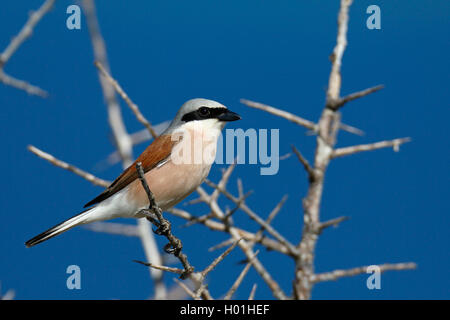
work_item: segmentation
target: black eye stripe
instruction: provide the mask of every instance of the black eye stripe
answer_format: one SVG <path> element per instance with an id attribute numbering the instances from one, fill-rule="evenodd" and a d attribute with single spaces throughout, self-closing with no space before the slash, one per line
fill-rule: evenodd
<path id="1" fill-rule="evenodd" d="M 197 110 L 193 111 L 192 111 L 184 115 L 181 120 L 186 122 L 190 121 L 199 120 L 209 119 L 216 118 L 227 111 L 227 109 L 223 108 L 216 108 L 202 107 Z M 206 110 L 205 109 L 210 112 L 205 112 Z"/>

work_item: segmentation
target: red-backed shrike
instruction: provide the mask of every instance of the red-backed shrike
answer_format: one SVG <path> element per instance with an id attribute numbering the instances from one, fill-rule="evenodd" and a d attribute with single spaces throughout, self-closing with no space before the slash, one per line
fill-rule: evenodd
<path id="1" fill-rule="evenodd" d="M 155 197 L 156 203 L 163 211 L 168 209 L 180 202 L 191 193 L 202 183 L 209 173 L 216 151 L 218 137 L 226 122 L 239 120 L 240 116 L 229 110 L 223 105 L 215 101 L 204 99 L 192 99 L 183 104 L 176 116 L 168 128 L 148 146 L 132 165 L 127 168 L 116 180 L 97 197 L 84 206 L 90 208 L 36 236 L 25 243 L 26 247 L 30 247 L 47 240 L 76 226 L 92 222 L 122 217 L 129 218 L 142 218 L 139 212 L 149 206 L 148 198 L 138 178 L 135 164 L 141 161 L 147 182 Z"/>

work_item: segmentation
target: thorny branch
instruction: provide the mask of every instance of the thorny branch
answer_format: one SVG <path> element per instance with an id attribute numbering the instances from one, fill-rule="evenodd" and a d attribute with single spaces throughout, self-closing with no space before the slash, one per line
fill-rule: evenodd
<path id="1" fill-rule="evenodd" d="M 315 274 L 312 279 L 313 283 L 328 281 L 334 281 L 339 279 L 343 277 L 348 277 L 366 273 L 370 266 L 364 266 L 345 270 L 336 270 L 329 272 Z M 379 268 L 380 272 L 391 271 L 397 271 L 417 269 L 417 265 L 414 263 L 397 263 L 395 264 L 389 264 L 375 265 Z"/>
<path id="2" fill-rule="evenodd" d="M 241 200 L 237 198 L 232 195 L 226 190 L 206 179 L 205 182 L 216 190 L 217 190 L 224 194 L 227 198 L 233 202 L 253 220 L 263 227 L 266 231 L 287 248 L 291 255 L 297 255 L 297 251 L 292 243 L 291 243 L 283 236 L 270 225 L 268 224 L 261 218 L 252 210 Z"/>
<path id="3" fill-rule="evenodd" d="M 366 144 L 347 147 L 339 148 L 332 151 L 331 157 L 333 158 L 345 156 L 361 152 L 367 151 L 371 151 L 383 148 L 387 148 L 392 147 L 395 152 L 398 152 L 400 145 L 412 141 L 409 137 L 405 138 L 401 138 L 392 140 L 388 140 L 370 144 Z"/>
<path id="4" fill-rule="evenodd" d="M 265 247 L 269 250 L 277 251 L 284 254 L 288 254 L 288 249 L 283 245 L 278 242 L 266 237 L 258 237 L 253 233 L 238 227 L 232 226 L 228 226 L 224 223 L 220 222 L 210 219 L 198 219 L 190 213 L 184 210 L 177 208 L 172 208 L 167 211 L 172 214 L 188 221 L 193 221 L 196 223 L 201 224 L 212 230 L 224 232 L 228 233 L 232 231 L 236 233 L 245 240 L 258 243 Z"/>
<path id="5" fill-rule="evenodd" d="M 232 238 L 236 241 L 242 238 L 238 245 L 242 251 L 246 256 L 247 260 L 251 262 L 254 268 L 267 285 L 275 298 L 284 300 L 288 298 L 275 279 L 271 275 L 262 263 L 255 256 L 253 249 L 253 243 L 246 241 L 244 236 L 240 232 L 240 230 L 234 227 L 231 219 L 227 219 L 227 215 L 221 209 L 217 202 L 219 193 L 216 192 L 217 190 L 232 201 L 243 211 L 248 214 L 265 228 L 271 230 L 271 234 L 278 238 L 288 254 L 296 254 L 290 251 L 293 249 L 287 240 L 285 239 L 262 219 L 257 216 L 245 203 L 242 199 L 245 195 L 241 189 L 240 194 L 243 194 L 239 197 L 235 197 L 219 186 L 225 186 L 235 166 L 232 164 L 223 174 L 221 179 L 217 185 L 207 180 L 207 183 L 213 186 L 214 190 L 212 194 L 207 194 L 201 187 L 196 190 L 200 196 L 201 201 L 208 205 L 214 215 L 221 223 L 222 231 L 229 233 Z M 215 223 L 215 221 L 209 219 L 205 222 Z M 253 235 L 253 239 L 260 239 L 259 236 Z M 190 217 L 190 214 L 186 214 Z"/>
<path id="6" fill-rule="evenodd" d="M 189 278 L 194 284 L 196 288 L 194 292 L 184 284 L 178 281 L 177 282 L 186 292 L 190 296 L 194 299 L 198 299 L 202 296 L 204 299 L 208 300 L 213 299 L 209 292 L 205 283 L 205 280 L 207 276 L 219 263 L 223 261 L 228 254 L 235 248 L 241 239 L 235 241 L 231 246 L 215 259 L 214 259 L 210 265 L 206 267 L 203 271 L 197 272 L 193 272 L 193 268 L 187 275 L 185 269 L 173 268 L 172 267 L 160 266 L 140 261 L 134 261 L 143 264 L 152 268 L 173 273 L 180 274 L 183 279 Z"/>
<path id="7" fill-rule="evenodd" d="M 345 130 L 349 128 L 341 122 L 340 108 L 349 102 L 378 91 L 384 87 L 381 85 L 340 97 L 341 83 L 341 68 L 343 55 L 347 44 L 347 32 L 349 16 L 349 9 L 353 0 L 341 0 L 338 18 L 338 28 L 336 44 L 330 58 L 332 64 L 326 96 L 326 102 L 319 121 L 315 123 L 288 112 L 260 103 L 242 99 L 242 103 L 250 107 L 256 108 L 286 119 L 300 126 L 308 128 L 317 134 L 317 143 L 313 164 L 309 163 L 300 151 L 293 147 L 293 151 L 303 166 L 308 175 L 308 181 L 309 185 L 307 194 L 303 201 L 303 216 L 304 220 L 301 240 L 296 247 L 296 254 L 291 255 L 296 264 L 295 280 L 293 286 L 293 295 L 295 299 L 309 299 L 314 284 L 321 281 L 326 281 L 344 276 L 349 276 L 364 272 L 364 267 L 347 270 L 338 270 L 318 275 L 314 273 L 315 248 L 320 233 L 329 226 L 336 226 L 348 217 L 341 217 L 322 222 L 320 220 L 320 208 L 322 196 L 324 179 L 329 162 L 334 158 L 353 154 L 358 152 L 374 150 L 387 147 L 393 147 L 394 151 L 398 151 L 401 144 L 411 140 L 407 138 L 397 139 L 375 143 L 335 149 L 337 134 L 339 130 Z M 411 263 L 404 264 L 384 265 L 383 271 L 392 270 L 401 270 L 415 268 L 415 264 Z M 351 127 L 350 131 L 358 131 L 358 129 Z"/>

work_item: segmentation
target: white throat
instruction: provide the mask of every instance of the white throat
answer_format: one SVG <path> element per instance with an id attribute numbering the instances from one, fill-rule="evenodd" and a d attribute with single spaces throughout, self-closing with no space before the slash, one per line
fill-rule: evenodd
<path id="1" fill-rule="evenodd" d="M 205 119 L 207 120 L 190 121 L 181 125 L 171 133 L 171 140 L 179 142 L 173 148 L 171 159 L 175 164 L 197 164 L 209 166 L 214 162 L 217 148 L 217 142 L 225 123 L 216 119 Z"/>

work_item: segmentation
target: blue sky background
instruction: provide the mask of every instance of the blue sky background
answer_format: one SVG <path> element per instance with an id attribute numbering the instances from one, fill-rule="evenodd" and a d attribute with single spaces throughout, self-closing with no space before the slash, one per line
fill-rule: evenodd
<path id="1" fill-rule="evenodd" d="M 387 149 L 333 160 L 327 173 L 321 216 L 324 220 L 347 214 L 352 219 L 326 231 L 320 238 L 316 253 L 317 272 L 377 263 L 413 261 L 419 265 L 416 271 L 390 272 L 382 275 L 382 290 L 367 290 L 365 275 L 317 285 L 312 293 L 314 299 L 449 299 L 449 157 L 448 122 L 450 117 L 449 100 L 449 61 L 450 1 L 356 1 L 351 8 L 347 50 L 342 62 L 342 95 L 380 84 L 387 86 L 382 91 L 347 105 L 343 110 L 343 121 L 366 131 L 363 137 L 340 132 L 338 147 L 408 136 L 413 139 L 397 153 Z M 95 233 L 80 227 L 31 249 L 25 249 L 24 241 L 82 210 L 83 204 L 100 193 L 101 189 L 68 172 L 53 166 L 28 152 L 25 146 L 32 144 L 105 179 L 114 179 L 121 171 L 120 165 L 100 170 L 95 165 L 114 150 L 84 17 L 81 30 L 67 30 L 66 23 L 68 1 L 57 1 L 56 5 L 37 27 L 32 37 L 17 51 L 4 69 L 7 73 L 35 84 L 50 92 L 48 100 L 0 84 L 0 131 L 3 149 L 0 165 L 3 169 L 0 208 L 0 279 L 3 290 L 15 289 L 17 299 L 145 299 L 153 293 L 147 269 L 131 260 L 145 260 L 139 239 Z M 304 134 L 306 129 L 238 103 L 241 97 L 277 106 L 311 120 L 317 120 L 323 107 L 330 66 L 328 58 L 335 44 L 338 1 L 104 1 L 96 1 L 100 26 L 106 42 L 112 73 L 153 124 L 171 119 L 184 101 L 196 97 L 216 99 L 242 115 L 243 121 L 231 124 L 229 128 L 280 128 L 280 155 L 288 152 L 294 143 L 309 159 L 313 157 L 315 138 Z M 294 156 L 280 162 L 279 174 L 272 176 L 259 176 L 259 165 L 242 165 L 237 168 L 230 181 L 230 189 L 236 194 L 236 177 L 243 177 L 245 189 L 256 192 L 248 199 L 249 206 L 265 217 L 284 194 L 289 194 L 289 200 L 272 225 L 294 243 L 299 241 L 302 220 L 301 201 L 307 189 L 306 175 Z M 204 227 L 178 228 L 183 221 L 173 218 L 174 231 L 184 242 L 185 250 L 194 266 L 203 269 L 220 252 L 208 252 L 207 248 L 225 239 L 225 234 L 209 232 Z M 0 14 L 0 50 L 4 49 L 26 20 L 29 10 L 38 8 L 42 1 L 9 1 L 2 3 Z M 236 250 L 210 275 L 210 290 L 216 298 L 225 293 L 241 270 L 242 251 Z M 294 267 L 291 260 L 277 253 L 262 251 L 259 258 L 289 295 Z M 271 293 L 252 269 L 235 296 L 246 300 L 254 282 L 259 282 L 256 299 L 271 299 Z M 66 267 L 72 264 L 80 265 L 82 273 L 82 290 L 66 289 Z M 381 7 L 382 30 L 367 30 L 365 9 L 373 3 Z M 130 133 L 142 127 L 123 103 L 124 120 Z M 259 228 L 238 211 L 235 222 L 251 230 Z M 188 209 L 199 215 L 208 212 L 206 207 L 199 205 Z M 217 182 L 221 166 L 215 165 L 209 177 Z M 175 283 L 169 274 L 165 280 L 171 287 Z M 136 156 L 146 144 L 135 147 Z M 162 248 L 165 239 L 157 239 Z"/>

